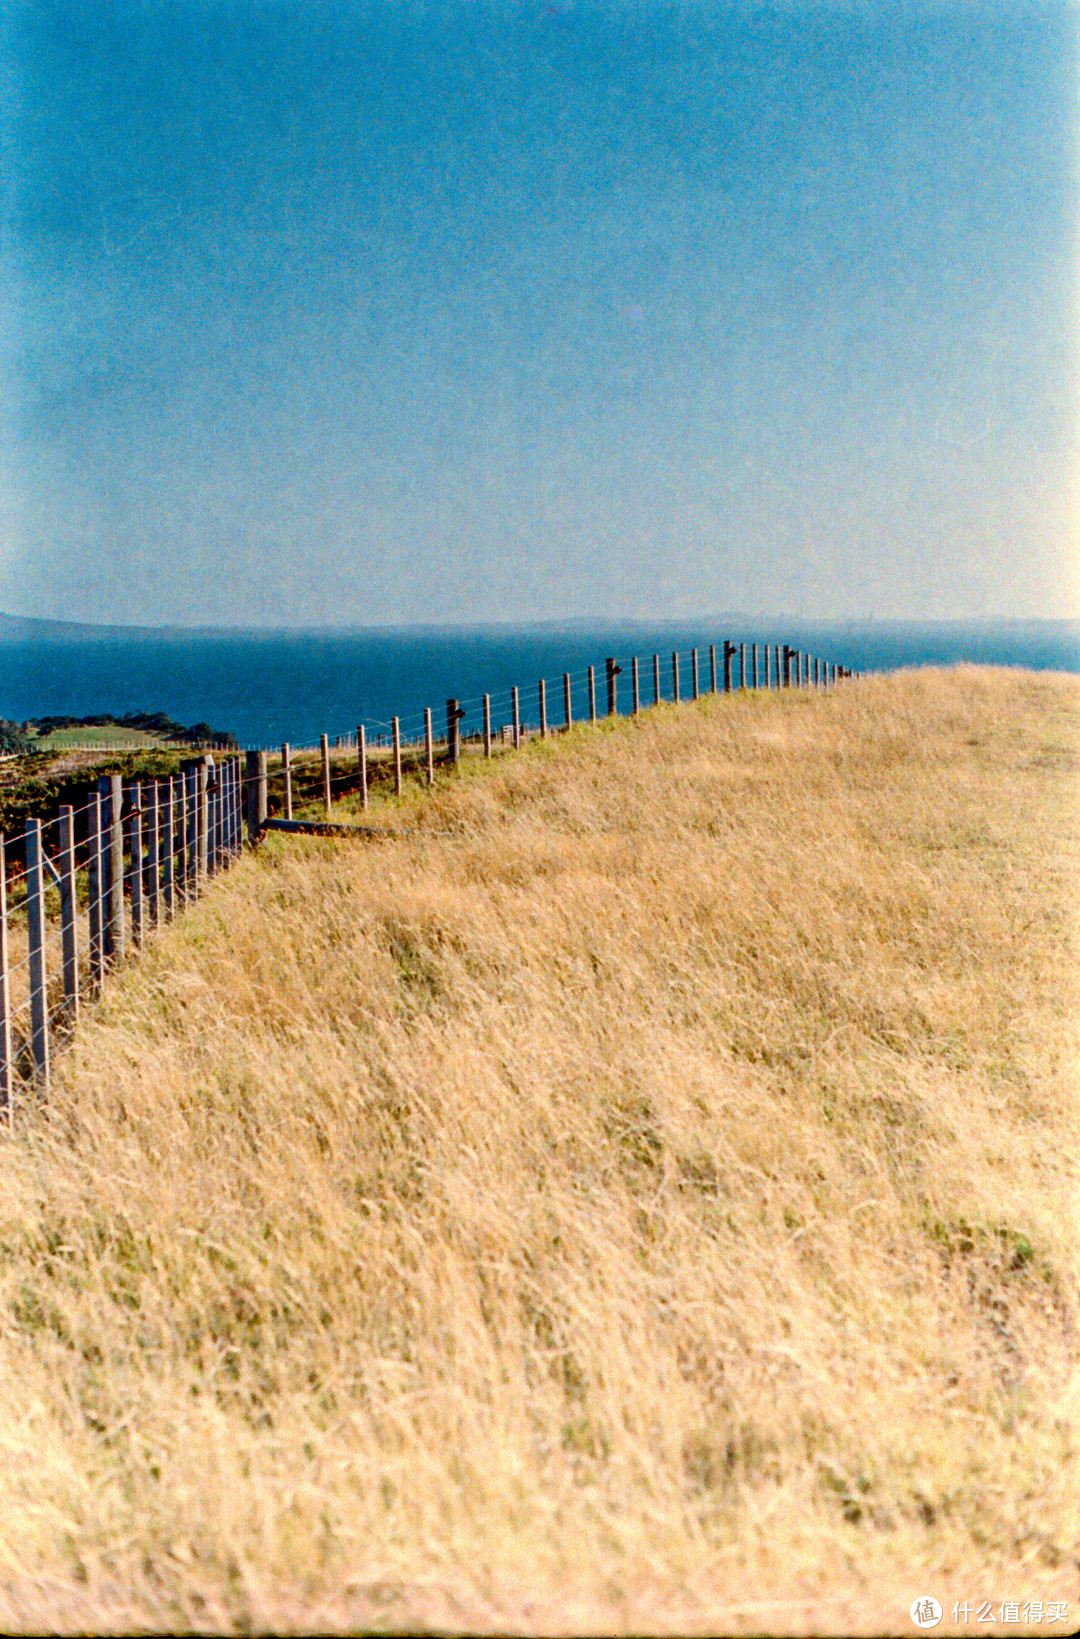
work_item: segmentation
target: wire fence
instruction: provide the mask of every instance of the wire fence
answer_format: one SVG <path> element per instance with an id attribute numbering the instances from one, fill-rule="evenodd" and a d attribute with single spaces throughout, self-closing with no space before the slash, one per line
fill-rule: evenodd
<path id="1" fill-rule="evenodd" d="M 707 649 L 604 661 L 525 688 L 447 701 L 437 736 L 431 707 L 383 725 L 364 725 L 310 747 L 281 746 L 279 754 L 260 748 L 215 760 L 213 752 L 189 759 L 172 776 L 125 782 L 120 774 L 102 774 L 91 797 L 79 806 L 65 805 L 50 819 L 31 818 L 22 834 L 0 838 L 0 1119 L 12 1126 L 18 1097 L 41 1097 L 49 1090 L 52 1057 L 72 1037 L 82 1005 L 101 996 L 110 973 L 199 897 L 212 880 L 271 829 L 326 830 L 337 802 L 349 797 L 364 811 L 371 791 L 381 785 L 400 794 L 407 776 L 433 786 L 437 768 L 456 767 L 464 756 L 492 756 L 520 749 L 527 740 L 569 733 L 576 725 L 714 694 L 784 688 L 825 689 L 857 674 L 786 645 L 724 642 Z M 322 820 L 297 819 L 296 809 L 321 809 Z M 355 823 L 337 828 L 363 834 Z"/>

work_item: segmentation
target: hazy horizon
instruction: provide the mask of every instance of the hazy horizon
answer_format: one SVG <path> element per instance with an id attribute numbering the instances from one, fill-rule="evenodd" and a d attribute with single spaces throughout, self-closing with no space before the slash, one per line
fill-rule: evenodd
<path id="1" fill-rule="evenodd" d="M 283 629 L 693 619 L 703 610 L 780 610 L 795 620 L 1075 619 L 1080 612 L 1077 464 L 1077 8 L 1003 4 L 665 5 L 597 0 L 162 4 L 39 1 L 10 7 L 3 21 L 6 261 L 4 534 L 0 540 L 0 605 L 24 616 L 112 625 Z"/>

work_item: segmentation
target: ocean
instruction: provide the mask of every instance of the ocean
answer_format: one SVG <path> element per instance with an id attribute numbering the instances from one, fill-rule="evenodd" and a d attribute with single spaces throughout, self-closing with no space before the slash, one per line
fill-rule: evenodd
<path id="1" fill-rule="evenodd" d="M 480 729 L 483 693 L 491 694 L 493 726 L 511 722 L 510 689 L 519 686 L 523 722 L 538 722 L 538 681 L 546 678 L 548 721 L 563 721 L 563 673 L 571 673 L 574 719 L 588 714 L 587 667 L 596 666 L 598 708 L 605 710 L 604 659 L 611 654 L 620 662 L 619 709 L 630 708 L 630 657 L 640 658 L 642 699 L 653 700 L 652 654 L 660 653 L 663 698 L 673 696 L 672 651 L 679 651 L 682 696 L 691 692 L 690 651 L 699 648 L 702 686 L 707 687 L 709 644 L 786 642 L 819 658 L 863 672 L 965 662 L 1080 673 L 1080 621 L 982 622 L 832 622 L 724 616 L 695 623 L 590 622 L 450 628 L 271 631 L 95 628 L 8 620 L 0 629 L 0 717 L 20 722 L 58 713 L 81 717 L 93 712 L 162 711 L 185 726 L 204 721 L 247 747 L 314 744 L 323 732 L 336 739 L 363 723 L 371 741 L 387 733 L 395 713 L 407 738 L 420 734 L 424 706 L 432 707 L 436 734 L 444 730 L 447 697 L 457 697 L 464 707 L 463 732 Z"/>

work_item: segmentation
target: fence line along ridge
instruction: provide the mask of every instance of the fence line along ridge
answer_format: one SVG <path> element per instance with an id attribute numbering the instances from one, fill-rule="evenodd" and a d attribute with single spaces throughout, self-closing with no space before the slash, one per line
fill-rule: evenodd
<path id="1" fill-rule="evenodd" d="M 434 784 L 436 759 L 453 768 L 467 752 L 490 756 L 599 720 L 596 666 L 562 674 L 550 695 L 543 677 L 526 696 L 520 687 L 445 703 L 445 732 L 435 736 L 432 709 L 390 720 L 370 743 L 365 726 L 310 748 L 281 747 L 274 815 L 270 813 L 268 750 L 257 748 L 216 761 L 211 751 L 185 760 L 176 774 L 124 783 L 121 774 L 103 774 L 91 799 L 81 806 L 63 805 L 54 819 L 31 819 L 18 837 L 0 836 L 0 1118 L 12 1127 L 18 1090 L 43 1096 L 49 1090 L 52 1056 L 74 1033 L 83 1001 L 101 996 L 109 973 L 202 894 L 212 878 L 233 864 L 246 844 L 255 846 L 267 831 L 366 835 L 371 830 L 330 824 L 335 793 L 357 795 L 364 810 L 377 772 L 400 795 L 407 763 L 428 787 Z M 705 693 L 796 687 L 822 689 L 859 674 L 786 645 L 724 642 L 691 651 L 683 670 L 677 649 L 665 662 L 655 653 L 644 677 L 638 657 L 605 659 L 603 673 L 605 716 L 698 699 Z M 294 799 L 304 782 L 314 786 L 308 801 L 322 803 L 323 821 L 295 820 Z M 335 772 L 332 751 L 350 753 L 348 766 Z"/>

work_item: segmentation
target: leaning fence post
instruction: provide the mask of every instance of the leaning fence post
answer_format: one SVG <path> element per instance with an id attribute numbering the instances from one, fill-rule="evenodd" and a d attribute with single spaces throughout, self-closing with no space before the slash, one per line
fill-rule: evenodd
<path id="1" fill-rule="evenodd" d="M 4 835 L 0 832 L 0 1092 L 9 1130 L 13 1124 L 13 1077 L 10 986 L 6 878 L 6 852 Z"/>
<path id="2" fill-rule="evenodd" d="M 678 651 L 673 651 L 672 656 L 673 700 L 676 704 L 680 703 L 679 659 Z"/>
<path id="3" fill-rule="evenodd" d="M 653 662 L 654 705 L 657 706 L 661 703 L 660 664 L 660 659 L 658 654 L 654 653 Z"/>
<path id="4" fill-rule="evenodd" d="M 41 820 L 36 818 L 29 821 L 26 837 L 27 879 L 27 896 L 32 1055 L 36 1080 L 47 1092 L 49 1084 L 49 1055 L 47 989 L 45 950 L 45 916 L 41 829 Z"/>
<path id="5" fill-rule="evenodd" d="M 320 738 L 320 745 L 322 768 L 323 798 L 325 813 L 329 817 L 332 811 L 330 768 L 328 737 L 325 733 Z"/>
<path id="6" fill-rule="evenodd" d="M 286 820 L 292 820 L 293 816 L 291 749 L 289 743 L 283 743 L 281 749 L 284 793 L 283 802 L 283 815 Z"/>
<path id="7" fill-rule="evenodd" d="M 489 694 L 484 694 L 483 699 L 483 751 L 485 758 L 490 758 L 492 754 L 490 696 Z"/>
<path id="8" fill-rule="evenodd" d="M 640 714 L 639 664 L 638 659 L 635 655 L 632 659 L 632 713 L 635 717 Z"/>
<path id="9" fill-rule="evenodd" d="M 512 722 L 513 744 L 515 750 L 520 748 L 521 741 L 520 703 L 518 686 L 514 685 L 511 692 L 512 706 Z"/>
<path id="10" fill-rule="evenodd" d="M 594 725 L 597 719 L 596 704 L 595 673 L 595 667 L 591 665 L 588 668 L 589 720 Z"/>
<path id="11" fill-rule="evenodd" d="M 63 982 L 66 1013 L 72 1026 L 77 1020 L 79 1003 L 78 984 L 77 910 L 74 810 L 70 804 L 60 807 L 59 816 Z"/>
<path id="12" fill-rule="evenodd" d="M 395 795 L 400 796 L 402 791 L 402 772 L 400 731 L 399 718 L 395 715 L 392 719 L 392 739 Z"/>

